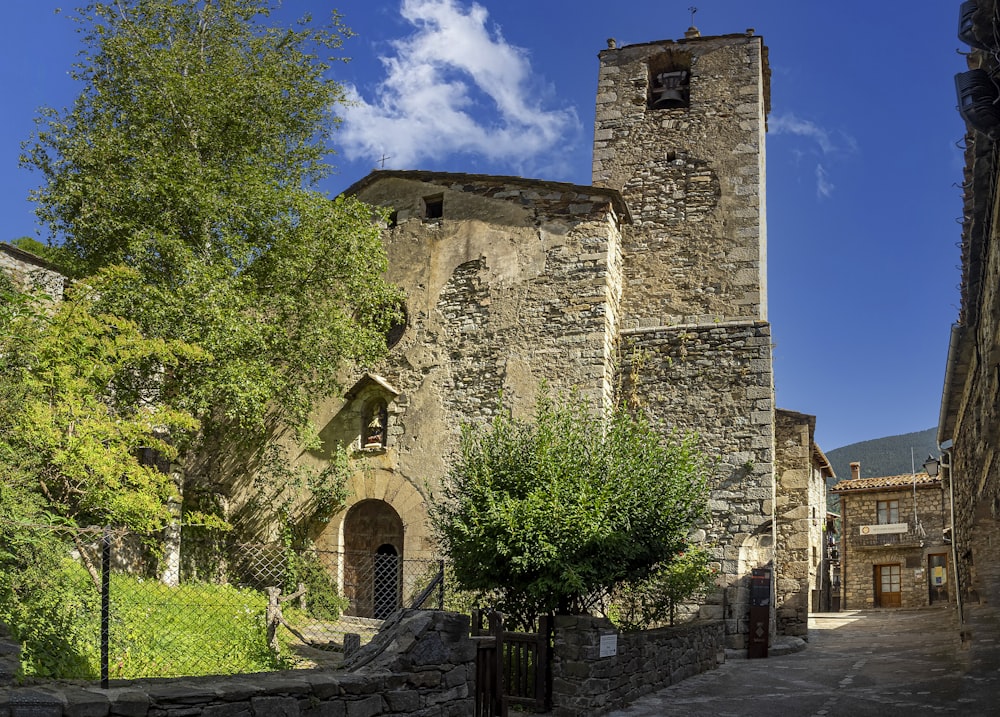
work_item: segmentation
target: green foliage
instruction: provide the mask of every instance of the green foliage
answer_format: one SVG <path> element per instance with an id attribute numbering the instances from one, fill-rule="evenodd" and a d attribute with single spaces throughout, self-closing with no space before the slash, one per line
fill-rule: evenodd
<path id="1" fill-rule="evenodd" d="M 336 621 L 349 604 L 348 599 L 340 594 L 332 575 L 315 554 L 308 551 L 299 551 L 287 550 L 288 566 L 285 577 L 284 594 L 294 593 L 301 583 L 306 588 L 305 599 L 307 615 L 317 619 Z"/>
<path id="2" fill-rule="evenodd" d="M 158 582 L 124 575 L 115 575 L 112 580 L 111 677 L 121 679 L 240 673 L 281 669 L 267 648 L 265 620 L 267 599 L 261 592 L 224 585 L 201 583 L 170 587 Z"/>
<path id="3" fill-rule="evenodd" d="M 665 563 L 658 565 L 649 577 L 622 585 L 614 591 L 609 612 L 614 622 L 625 630 L 638 630 L 674 623 L 677 606 L 696 596 L 705 594 L 715 586 L 716 573 L 709 564 L 711 558 L 706 550 L 700 547 L 692 546 Z"/>
<path id="4" fill-rule="evenodd" d="M 139 461 L 138 448 L 151 447 L 170 460 L 199 426 L 191 414 L 161 398 L 156 373 L 183 369 L 204 360 L 204 352 L 181 341 L 146 338 L 133 322 L 96 310 L 93 285 L 81 281 L 69 290 L 67 300 L 54 305 L 24 294 L 8 306 L 17 309 L 0 313 L 0 424 L 5 429 L 0 448 L 0 468 L 20 474 L 33 473 L 50 510 L 77 523 L 126 525 L 143 533 L 160 528 L 169 517 L 165 504 L 174 492 L 170 477 Z"/>
<path id="5" fill-rule="evenodd" d="M 163 417 L 162 443 L 190 475 L 208 476 L 222 484 L 251 473 L 270 460 L 265 447 L 290 426 L 304 445 L 315 435 L 308 421 L 314 402 L 339 390 L 337 379 L 346 363 L 370 364 L 385 352 L 385 333 L 399 313 L 400 294 L 382 279 L 386 265 L 375 209 L 348 197 L 329 198 L 315 187 L 328 173 L 329 136 L 344 89 L 329 74 L 347 31 L 334 13 L 325 26 L 305 17 L 292 28 L 270 24 L 268 0 L 123 0 L 91 3 L 76 13 L 84 49 L 71 74 L 81 91 L 70 110 L 43 109 L 34 136 L 24 144 L 21 165 L 39 172 L 43 182 L 31 195 L 60 262 L 93 287 L 91 313 L 161 345 L 166 354 L 188 347 L 203 359 L 179 365 L 168 356 L 149 355 L 131 363 L 129 393 Z M 329 513 L 342 498 L 342 464 L 330 471 L 301 479 L 318 513 Z M 171 425 L 171 416 L 197 420 L 181 425 Z M 101 403 L 111 394 L 109 389 L 90 398 Z M 123 425 L 138 415 L 122 416 Z"/>
<path id="6" fill-rule="evenodd" d="M 23 677 L 95 678 L 98 673 L 97 653 L 99 638 L 95 616 L 99 614 L 99 596 L 83 567 L 67 558 L 69 543 L 56 533 L 32 531 L 9 521 L 9 495 L 0 496 L 0 511 L 6 513 L 0 521 L 0 620 L 10 627 L 13 638 L 21 644 L 21 672 Z M 2 486 L 0 490 L 7 493 L 11 486 Z"/>
<path id="7" fill-rule="evenodd" d="M 624 582 L 645 579 L 656 564 L 665 563 L 684 550 L 690 527 L 703 516 L 706 502 L 704 457 L 695 449 L 693 439 L 667 441 L 642 415 L 634 417 L 619 408 L 604 420 L 589 413 L 577 395 L 556 402 L 546 395 L 537 402 L 533 422 L 518 421 L 502 410 L 487 428 L 463 427 L 460 455 L 451 467 L 440 496 L 434 497 L 432 518 L 442 549 L 451 562 L 460 588 L 498 595 L 502 609 L 525 620 L 552 610 L 583 611 L 596 593 L 607 591 Z"/>

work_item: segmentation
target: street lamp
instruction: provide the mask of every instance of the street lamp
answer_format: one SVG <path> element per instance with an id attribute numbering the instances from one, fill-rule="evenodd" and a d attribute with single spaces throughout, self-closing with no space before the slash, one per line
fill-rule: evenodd
<path id="1" fill-rule="evenodd" d="M 933 477 L 938 476 L 940 468 L 940 460 L 935 458 L 932 456 L 928 456 L 927 460 L 923 463 L 923 467 L 928 476 Z"/>

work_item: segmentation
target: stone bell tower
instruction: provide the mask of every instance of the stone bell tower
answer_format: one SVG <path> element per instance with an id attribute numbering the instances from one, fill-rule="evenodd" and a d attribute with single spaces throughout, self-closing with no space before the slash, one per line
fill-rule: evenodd
<path id="1" fill-rule="evenodd" d="M 745 34 L 703 37 L 692 27 L 683 39 L 609 48 L 601 52 L 596 112 L 593 184 L 621 191 L 634 222 L 622 236 L 623 274 L 620 345 L 624 394 L 673 429 L 699 434 L 702 448 L 719 461 L 711 478 L 710 519 L 701 536 L 714 552 L 723 590 L 703 610 L 726 617 L 730 646 L 744 647 L 751 631 L 747 622 L 750 572 L 753 568 L 774 567 L 775 503 L 774 436 L 775 416 L 770 328 L 767 319 L 766 278 L 765 132 L 769 100 L 769 72 L 764 42 L 749 29 Z"/>

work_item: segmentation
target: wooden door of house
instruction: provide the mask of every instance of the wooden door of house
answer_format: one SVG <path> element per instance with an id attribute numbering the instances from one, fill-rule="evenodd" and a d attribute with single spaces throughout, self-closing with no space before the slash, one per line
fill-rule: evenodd
<path id="1" fill-rule="evenodd" d="M 875 567 L 876 607 L 901 607 L 901 565 L 896 564 L 892 565 L 876 565 Z"/>

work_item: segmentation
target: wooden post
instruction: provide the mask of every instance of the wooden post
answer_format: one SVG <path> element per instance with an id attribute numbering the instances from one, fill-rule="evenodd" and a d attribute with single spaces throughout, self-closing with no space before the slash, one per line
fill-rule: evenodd
<path id="1" fill-rule="evenodd" d="M 552 651 L 551 642 L 553 626 L 553 618 L 547 614 L 538 618 L 538 641 L 535 666 L 535 688 L 536 710 L 540 712 L 548 712 L 551 708 L 551 673 Z"/>
<path id="2" fill-rule="evenodd" d="M 507 701 L 505 693 L 504 664 L 504 629 L 503 614 L 493 610 L 489 615 L 489 633 L 494 637 L 496 661 L 495 672 L 495 682 L 492 686 L 492 690 L 495 697 L 495 709 L 494 714 L 500 717 L 507 717 Z"/>
<path id="3" fill-rule="evenodd" d="M 279 587 L 267 587 L 268 601 L 266 616 L 267 642 L 270 649 L 275 659 L 280 658 L 280 649 L 277 637 L 277 628 L 281 620 L 281 610 L 279 602 L 279 598 L 281 591 Z"/>

